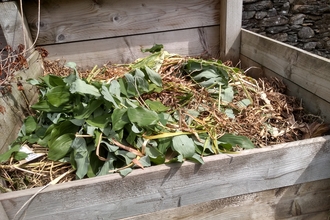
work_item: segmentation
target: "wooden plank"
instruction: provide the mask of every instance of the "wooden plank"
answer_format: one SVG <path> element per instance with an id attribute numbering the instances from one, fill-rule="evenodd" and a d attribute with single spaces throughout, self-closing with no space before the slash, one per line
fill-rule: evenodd
<path id="1" fill-rule="evenodd" d="M 16 139 L 17 134 L 21 126 L 26 114 L 27 104 L 21 92 L 17 90 L 17 86 L 14 82 L 12 85 L 12 92 L 4 95 L 3 94 L 0 100 L 0 106 L 5 107 L 5 113 L 0 115 L 0 132 L 1 136 L 0 141 L 0 153 L 6 152 L 7 148 L 12 141 Z M 36 51 L 26 60 L 29 64 L 29 69 L 24 69 L 15 73 L 15 76 L 21 77 L 25 93 L 28 99 L 32 103 L 38 96 L 37 90 L 30 85 L 24 82 L 27 78 L 35 78 L 41 75 L 43 71 L 39 53 Z"/>
<path id="2" fill-rule="evenodd" d="M 1 203 L 0 204 L 0 218 L 3 220 L 9 220 L 9 219 Z"/>
<path id="3" fill-rule="evenodd" d="M 258 63 L 255 62 L 249 58 L 245 56 L 241 55 L 240 58 L 242 64 L 241 68 L 245 69 L 252 68 L 246 74 L 255 78 L 262 77 L 276 77 L 283 80 L 287 88 L 286 94 L 290 95 L 302 100 L 303 105 L 304 109 L 310 113 L 321 117 L 326 123 L 330 123 L 330 114 L 329 116 L 330 103 L 312 93 L 284 77 L 283 77 Z"/>
<path id="4" fill-rule="evenodd" d="M 310 53 L 294 47 L 271 39 L 246 30 L 242 30 L 241 54 L 245 56 L 285 78 L 330 103 L 330 70 L 330 60 Z"/>
<path id="5" fill-rule="evenodd" d="M 189 0 L 183 1 L 171 0 L 165 1 L 143 0 L 137 0 L 133 2 L 130 0 L 112 1 L 70 0 L 61 0 L 53 1 L 50 0 L 46 1 L 41 1 L 41 23 L 40 36 L 37 42 L 38 45 L 42 45 L 104 38 L 165 31 L 208 26 L 219 25 L 219 0 Z M 24 5 L 28 22 L 30 26 L 33 37 L 36 35 L 37 7 L 36 2 L 27 1 Z"/>
<path id="6" fill-rule="evenodd" d="M 267 220 L 280 219 L 284 220 L 305 219 L 322 219 L 327 220 L 329 215 L 330 203 L 330 197 L 328 196 L 330 192 L 330 179 L 326 179 L 297 185 L 248 194 L 210 201 L 207 202 L 150 213 L 143 215 L 126 218 L 124 220 L 139 220 L 168 219 L 187 219 L 191 220 L 208 219 L 230 219 L 251 220 L 258 219 Z"/>
<path id="7" fill-rule="evenodd" d="M 140 48 L 149 48 L 156 44 L 163 44 L 165 49 L 171 53 L 176 53 L 182 55 L 199 56 L 203 54 L 209 55 L 213 57 L 219 57 L 219 43 L 217 39 L 219 39 L 219 30 L 217 26 L 212 27 L 200 28 L 150 34 L 121 37 L 90 41 L 53 45 L 44 47 L 49 53 L 48 59 L 52 60 L 61 59 L 76 62 L 80 67 L 84 67 L 98 65 L 102 65 L 109 62 L 114 63 L 129 63 L 134 61 L 139 58 L 149 55 L 149 53 L 142 53 Z"/>
<path id="8" fill-rule="evenodd" d="M 16 49 L 19 44 L 25 45 L 25 48 L 29 48 L 32 46 L 33 42 L 30 31 L 29 31 L 25 16 L 21 17 L 20 9 L 19 8 L 15 1 L 10 1 L 8 2 L 0 2 L 0 25 L 7 43 L 9 45 L 14 49 Z"/>
<path id="9" fill-rule="evenodd" d="M 0 50 L 7 45 L 6 39 L 2 30 L 1 25 L 0 27 Z"/>
<path id="10" fill-rule="evenodd" d="M 213 200 L 257 192 L 282 187 L 330 178 L 330 172 L 328 168 L 330 164 L 330 136 L 316 138 L 272 146 L 267 148 L 247 150 L 236 154 L 205 157 L 205 165 L 188 162 L 155 166 L 141 170 L 134 170 L 131 174 L 124 178 L 116 174 L 69 182 L 49 187 L 39 194 L 28 207 L 25 214 L 25 219 L 65 219 L 68 215 L 72 219 L 115 219 L 129 217 L 183 206 L 196 204 Z M 0 199 L 7 213 L 8 217 L 12 218 L 17 211 L 38 189 L 31 189 L 0 195 Z"/>
<path id="11" fill-rule="evenodd" d="M 225 61 L 228 60 L 232 61 L 235 66 L 239 60 L 240 46 L 240 40 L 241 26 L 242 14 L 243 0 L 220 0 L 221 3 L 220 8 L 220 59 Z"/>

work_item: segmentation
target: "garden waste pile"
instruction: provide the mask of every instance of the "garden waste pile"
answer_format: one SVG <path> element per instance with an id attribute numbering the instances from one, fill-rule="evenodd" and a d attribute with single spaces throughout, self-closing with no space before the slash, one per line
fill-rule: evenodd
<path id="1" fill-rule="evenodd" d="M 266 146 L 319 136 L 327 132 L 330 128 L 318 117 L 304 112 L 301 101 L 284 94 L 286 87 L 279 79 L 254 79 L 247 76 L 241 69 L 227 65 L 218 60 L 208 60 L 181 56 L 165 52 L 161 45 L 157 45 L 145 51 L 151 54 L 130 64 L 120 65 L 110 64 L 79 73 L 75 64 L 70 62 L 63 66 L 56 62 L 45 61 L 45 75 L 39 79 L 30 79 L 29 82 L 39 88 L 41 99 L 31 107 L 33 113 L 26 118 L 15 142 L 10 146 L 10 150 L 0 156 L 1 177 L 7 184 L 0 189 L 4 192 L 42 186 L 61 176 L 61 182 L 119 172 L 123 176 L 127 175 L 135 168 L 140 168 L 167 163 L 190 161 L 203 164 L 203 157 L 220 153 L 229 154 L 252 148 Z"/>

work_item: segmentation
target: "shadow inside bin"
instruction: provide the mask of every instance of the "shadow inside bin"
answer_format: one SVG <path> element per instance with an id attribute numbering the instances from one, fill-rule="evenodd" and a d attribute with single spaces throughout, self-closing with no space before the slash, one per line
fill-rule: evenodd
<path id="1" fill-rule="evenodd" d="M 297 180 L 293 186 L 278 188 L 275 192 L 275 196 L 280 198 L 275 208 L 275 219 L 286 219 L 294 217 L 298 219 L 329 219 L 330 213 L 330 153 L 330 135 L 323 145 L 308 166 Z"/>

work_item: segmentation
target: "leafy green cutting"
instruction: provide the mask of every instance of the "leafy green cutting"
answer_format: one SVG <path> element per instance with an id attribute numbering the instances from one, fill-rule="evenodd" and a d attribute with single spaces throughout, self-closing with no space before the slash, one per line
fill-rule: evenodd
<path id="1" fill-rule="evenodd" d="M 169 58 L 178 64 L 178 57 L 163 51 L 162 45 L 157 45 L 149 51 L 151 55 L 130 65 L 130 70 L 122 77 L 113 79 L 109 82 L 93 81 L 90 76 L 87 80 L 79 77 L 75 64 L 71 62 L 67 64 L 73 70 L 72 74 L 66 77 L 60 77 L 53 75 L 47 75 L 31 82 L 39 87 L 40 95 L 39 102 L 32 106 L 37 114 L 26 118 L 16 141 L 11 145 L 11 149 L 0 157 L 1 162 L 8 160 L 11 155 L 23 157 L 19 152 L 19 147 L 22 143 L 37 144 L 48 148 L 48 159 L 53 160 L 68 160 L 75 169 L 77 178 L 92 177 L 117 172 L 124 176 L 130 173 L 134 167 L 142 167 L 169 162 L 182 162 L 186 160 L 203 163 L 202 156 L 212 154 L 232 151 L 234 147 L 247 148 L 254 148 L 252 143 L 247 137 L 226 133 L 219 134 L 216 121 L 210 118 L 202 119 L 202 114 L 205 110 L 201 105 L 196 109 L 190 107 L 189 102 L 196 101 L 193 91 L 173 82 L 163 82 L 162 77 L 158 72 L 165 65 Z M 211 104 L 217 103 L 218 111 L 222 111 L 226 117 L 235 118 L 235 109 L 226 104 L 233 102 L 235 90 L 230 84 L 240 72 L 235 69 L 229 69 L 220 62 L 195 59 L 189 59 L 181 63 L 180 70 L 183 75 L 193 82 L 195 86 L 205 89 L 210 96 Z M 178 103 L 176 107 L 164 105 L 159 99 L 150 98 L 154 95 L 172 91 Z M 237 102 L 244 107 L 251 104 L 248 94 L 247 98 Z"/>

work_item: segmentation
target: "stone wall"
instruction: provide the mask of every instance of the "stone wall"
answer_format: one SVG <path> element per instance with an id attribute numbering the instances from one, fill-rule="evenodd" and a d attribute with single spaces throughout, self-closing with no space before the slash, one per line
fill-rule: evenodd
<path id="1" fill-rule="evenodd" d="M 330 0 L 244 0 L 242 26 L 243 28 L 269 37 L 274 39 L 300 48 L 330 59 Z"/>

